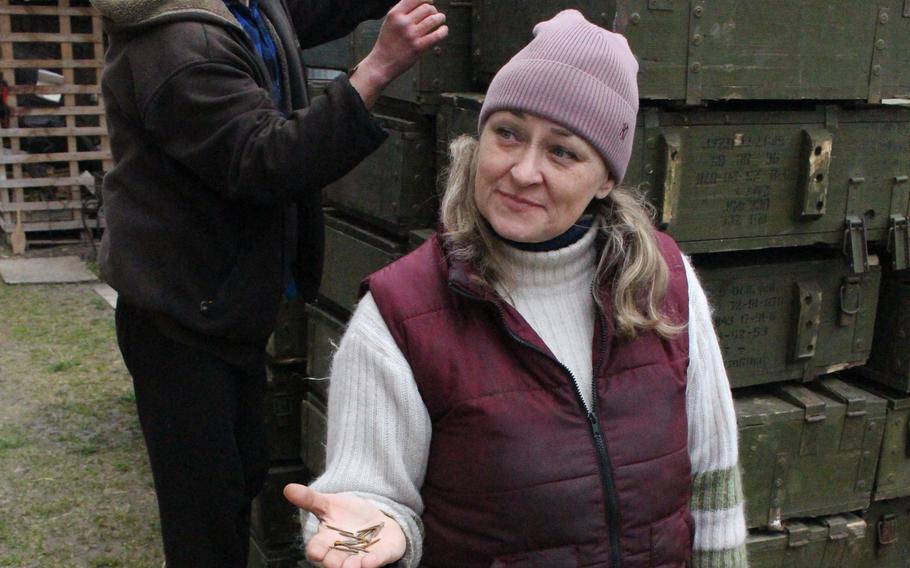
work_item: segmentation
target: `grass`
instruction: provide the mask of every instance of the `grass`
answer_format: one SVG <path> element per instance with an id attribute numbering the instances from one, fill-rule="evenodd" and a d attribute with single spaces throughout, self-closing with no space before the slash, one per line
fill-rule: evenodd
<path id="1" fill-rule="evenodd" d="M 88 567 L 159 567 L 163 556 L 159 544 L 157 511 L 147 459 L 136 415 L 131 383 L 116 346 L 112 309 L 86 285 L 9 286 L 0 282 L 0 493 L 0 568 Z"/>

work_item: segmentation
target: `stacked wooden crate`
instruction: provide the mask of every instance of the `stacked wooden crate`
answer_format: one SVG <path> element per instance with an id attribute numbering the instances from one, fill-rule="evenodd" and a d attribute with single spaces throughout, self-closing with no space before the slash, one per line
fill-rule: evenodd
<path id="1" fill-rule="evenodd" d="M 89 227 L 98 228 L 98 219 L 82 219 L 88 191 L 94 191 L 93 173 L 100 173 L 112 167 L 105 116 L 100 97 L 100 82 L 103 63 L 103 38 L 100 17 L 86 0 L 55 0 L 33 1 L 0 0 L 0 73 L 8 91 L 8 121 L 0 131 L 0 229 L 9 235 L 20 220 L 23 229 L 32 242 L 44 240 L 58 241 L 61 235 L 72 235 Z"/>
<path id="2" fill-rule="evenodd" d="M 895 103 L 910 98 L 910 3 L 905 0 L 768 1 L 638 0 L 619 2 L 596 0 L 436 0 L 436 6 L 448 16 L 451 37 L 387 90 L 375 111 L 391 134 L 384 147 L 324 193 L 328 206 L 327 267 L 319 300 L 306 308 L 308 384 L 301 411 L 301 457 L 312 477 L 324 468 L 325 405 L 331 355 L 355 306 L 360 279 L 421 243 L 436 225 L 437 175 L 445 168 L 447 143 L 462 133 L 475 134 L 484 87 L 499 67 L 529 40 L 533 25 L 568 7 L 580 9 L 590 20 L 625 35 L 639 59 L 641 108 L 626 183 L 645 193 L 657 209 L 657 223 L 690 254 L 715 309 L 714 317 L 734 395 L 739 426 L 752 566 L 906 567 L 910 552 L 910 234 L 910 109 Z M 310 66 L 346 69 L 369 51 L 378 23 L 372 22 L 307 61 Z"/>

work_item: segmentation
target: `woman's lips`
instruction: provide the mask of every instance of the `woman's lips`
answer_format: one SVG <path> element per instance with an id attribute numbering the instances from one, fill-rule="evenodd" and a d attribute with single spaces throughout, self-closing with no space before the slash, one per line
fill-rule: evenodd
<path id="1" fill-rule="evenodd" d="M 543 208 L 543 206 L 535 202 L 525 199 L 516 196 L 496 189 L 496 193 L 502 197 L 509 208 L 517 210 L 524 210 L 532 208 Z"/>

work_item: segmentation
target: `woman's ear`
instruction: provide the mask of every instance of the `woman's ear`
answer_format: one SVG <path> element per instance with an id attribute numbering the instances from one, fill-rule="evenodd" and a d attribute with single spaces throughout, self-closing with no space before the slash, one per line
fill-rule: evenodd
<path id="1" fill-rule="evenodd" d="M 596 199 L 604 199 L 610 192 L 614 188 L 615 184 L 615 180 L 610 177 L 608 177 L 604 183 L 601 188 L 598 189 L 595 195 Z"/>

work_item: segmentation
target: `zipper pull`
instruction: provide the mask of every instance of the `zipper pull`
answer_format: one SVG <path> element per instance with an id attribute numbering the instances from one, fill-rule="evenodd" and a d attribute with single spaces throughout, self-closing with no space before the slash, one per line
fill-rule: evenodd
<path id="1" fill-rule="evenodd" d="M 603 436 L 602 435 L 599 424 L 599 420 L 596 414 L 592 411 L 587 413 L 587 417 L 590 423 L 593 434 L 595 438 L 598 443 L 602 443 Z"/>

